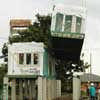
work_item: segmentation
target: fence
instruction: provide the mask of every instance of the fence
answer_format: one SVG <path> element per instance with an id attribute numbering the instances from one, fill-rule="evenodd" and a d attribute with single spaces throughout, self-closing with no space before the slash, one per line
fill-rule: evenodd
<path id="1" fill-rule="evenodd" d="M 39 77 L 37 78 L 33 79 L 35 78 L 30 79 L 32 78 L 19 78 L 9 79 L 9 80 L 11 84 L 9 86 L 8 81 L 5 83 L 4 84 L 3 96 L 3 100 L 25 100 L 23 99 L 28 100 L 51 100 L 53 99 L 61 96 L 61 82 L 60 80 L 50 79 L 43 77 Z"/>
<path id="2" fill-rule="evenodd" d="M 61 81 L 59 80 L 49 79 L 42 77 L 38 77 L 38 100 L 53 100 L 53 99 L 61 96 Z"/>

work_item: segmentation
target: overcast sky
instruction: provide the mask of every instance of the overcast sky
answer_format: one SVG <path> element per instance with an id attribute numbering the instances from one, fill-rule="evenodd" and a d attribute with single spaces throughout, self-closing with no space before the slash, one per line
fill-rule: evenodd
<path id="1" fill-rule="evenodd" d="M 81 5 L 85 6 L 85 0 L 2 0 L 0 3 L 0 45 L 1 47 L 5 40 L 6 41 L 9 34 L 9 20 L 12 18 L 28 18 L 33 20 L 34 19 L 34 15 L 39 12 L 42 14 L 43 14 L 47 13 L 50 7 L 50 5 L 52 5 L 52 2 L 50 1 L 54 1 L 53 3 L 63 3 L 67 5 L 71 4 L 72 5 Z M 100 56 L 100 0 L 86 0 L 87 14 L 86 33 L 85 44 L 84 46 L 86 53 L 88 49 L 91 48 L 92 56 L 92 63 L 93 73 L 96 73 L 100 75 L 100 66 L 99 62 Z M 88 55 L 89 57 L 89 52 Z M 89 61 L 89 58 L 88 59 Z"/>

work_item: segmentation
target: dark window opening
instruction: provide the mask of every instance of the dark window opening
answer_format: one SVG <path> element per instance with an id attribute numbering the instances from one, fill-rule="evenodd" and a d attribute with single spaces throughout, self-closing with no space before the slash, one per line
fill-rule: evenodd
<path id="1" fill-rule="evenodd" d="M 34 64 L 38 64 L 38 58 L 39 60 L 38 55 L 37 53 L 36 53 L 33 55 L 34 59 Z"/>
<path id="2" fill-rule="evenodd" d="M 56 22 L 55 31 L 60 32 L 62 31 L 63 19 L 63 14 L 57 13 L 56 16 Z"/>
<path id="3" fill-rule="evenodd" d="M 31 64 L 31 54 L 29 53 L 27 54 L 26 55 L 26 64 Z"/>
<path id="4" fill-rule="evenodd" d="M 24 55 L 25 54 L 21 53 L 19 55 L 19 64 L 24 64 Z"/>

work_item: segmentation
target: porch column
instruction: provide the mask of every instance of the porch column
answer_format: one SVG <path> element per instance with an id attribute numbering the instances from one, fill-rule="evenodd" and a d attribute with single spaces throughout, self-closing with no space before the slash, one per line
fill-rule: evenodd
<path id="1" fill-rule="evenodd" d="M 12 81 L 11 94 L 11 100 L 16 100 L 16 79 L 13 79 Z"/>
<path id="2" fill-rule="evenodd" d="M 76 76 L 74 76 L 73 79 L 73 100 L 79 100 L 80 98 L 80 79 Z"/>
<path id="3" fill-rule="evenodd" d="M 32 100 L 32 87 L 31 80 L 29 80 L 29 100 Z"/>
<path id="4" fill-rule="evenodd" d="M 25 90 L 25 97 L 28 98 L 28 79 L 25 79 L 24 81 L 25 87 L 24 92 Z"/>
<path id="5" fill-rule="evenodd" d="M 47 88 L 46 79 L 47 78 L 43 78 L 43 100 L 47 100 L 47 96 L 46 93 L 47 95 L 46 91 L 47 93 L 46 89 L 47 90 L 46 86 Z"/>
<path id="6" fill-rule="evenodd" d="M 43 100 L 43 90 L 42 92 L 43 89 L 42 84 L 43 86 L 42 81 L 42 77 L 38 77 L 38 100 Z"/>
<path id="7" fill-rule="evenodd" d="M 36 99 L 36 87 L 35 80 L 33 78 L 31 83 L 32 89 L 32 100 L 34 100 L 35 97 Z"/>
<path id="8" fill-rule="evenodd" d="M 23 82 L 20 78 L 19 83 L 19 100 L 23 100 Z"/>

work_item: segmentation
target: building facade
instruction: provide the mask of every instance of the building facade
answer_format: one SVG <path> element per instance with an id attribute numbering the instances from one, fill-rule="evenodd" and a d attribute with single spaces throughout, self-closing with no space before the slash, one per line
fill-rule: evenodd
<path id="1" fill-rule="evenodd" d="M 56 75 L 55 70 L 55 62 L 54 58 L 51 57 L 49 53 L 47 48 L 44 48 L 44 44 L 40 42 L 41 43 L 33 42 L 27 42 L 25 43 L 14 43 L 10 45 L 8 45 L 8 71 L 7 75 L 4 79 L 4 93 L 3 100 L 40 100 L 48 100 L 51 98 L 55 98 L 61 95 L 61 83 L 58 79 L 57 81 L 55 75 Z M 49 92 L 46 92 L 47 91 Z"/>
<path id="2" fill-rule="evenodd" d="M 18 32 L 22 31 L 27 30 L 30 25 L 32 24 L 31 20 L 27 19 L 11 19 L 10 22 L 10 36 L 15 35 L 13 34 L 18 34 Z"/>
<path id="3" fill-rule="evenodd" d="M 49 55 L 47 50 L 44 47 L 43 43 L 39 43 L 33 42 L 31 43 L 15 43 L 11 45 L 8 46 L 8 67 L 9 65 L 8 70 L 8 75 L 34 75 L 47 76 L 47 77 L 51 75 L 54 76 L 55 74 L 55 64 L 54 66 L 55 62 L 54 59 L 49 56 L 51 55 Z"/>

